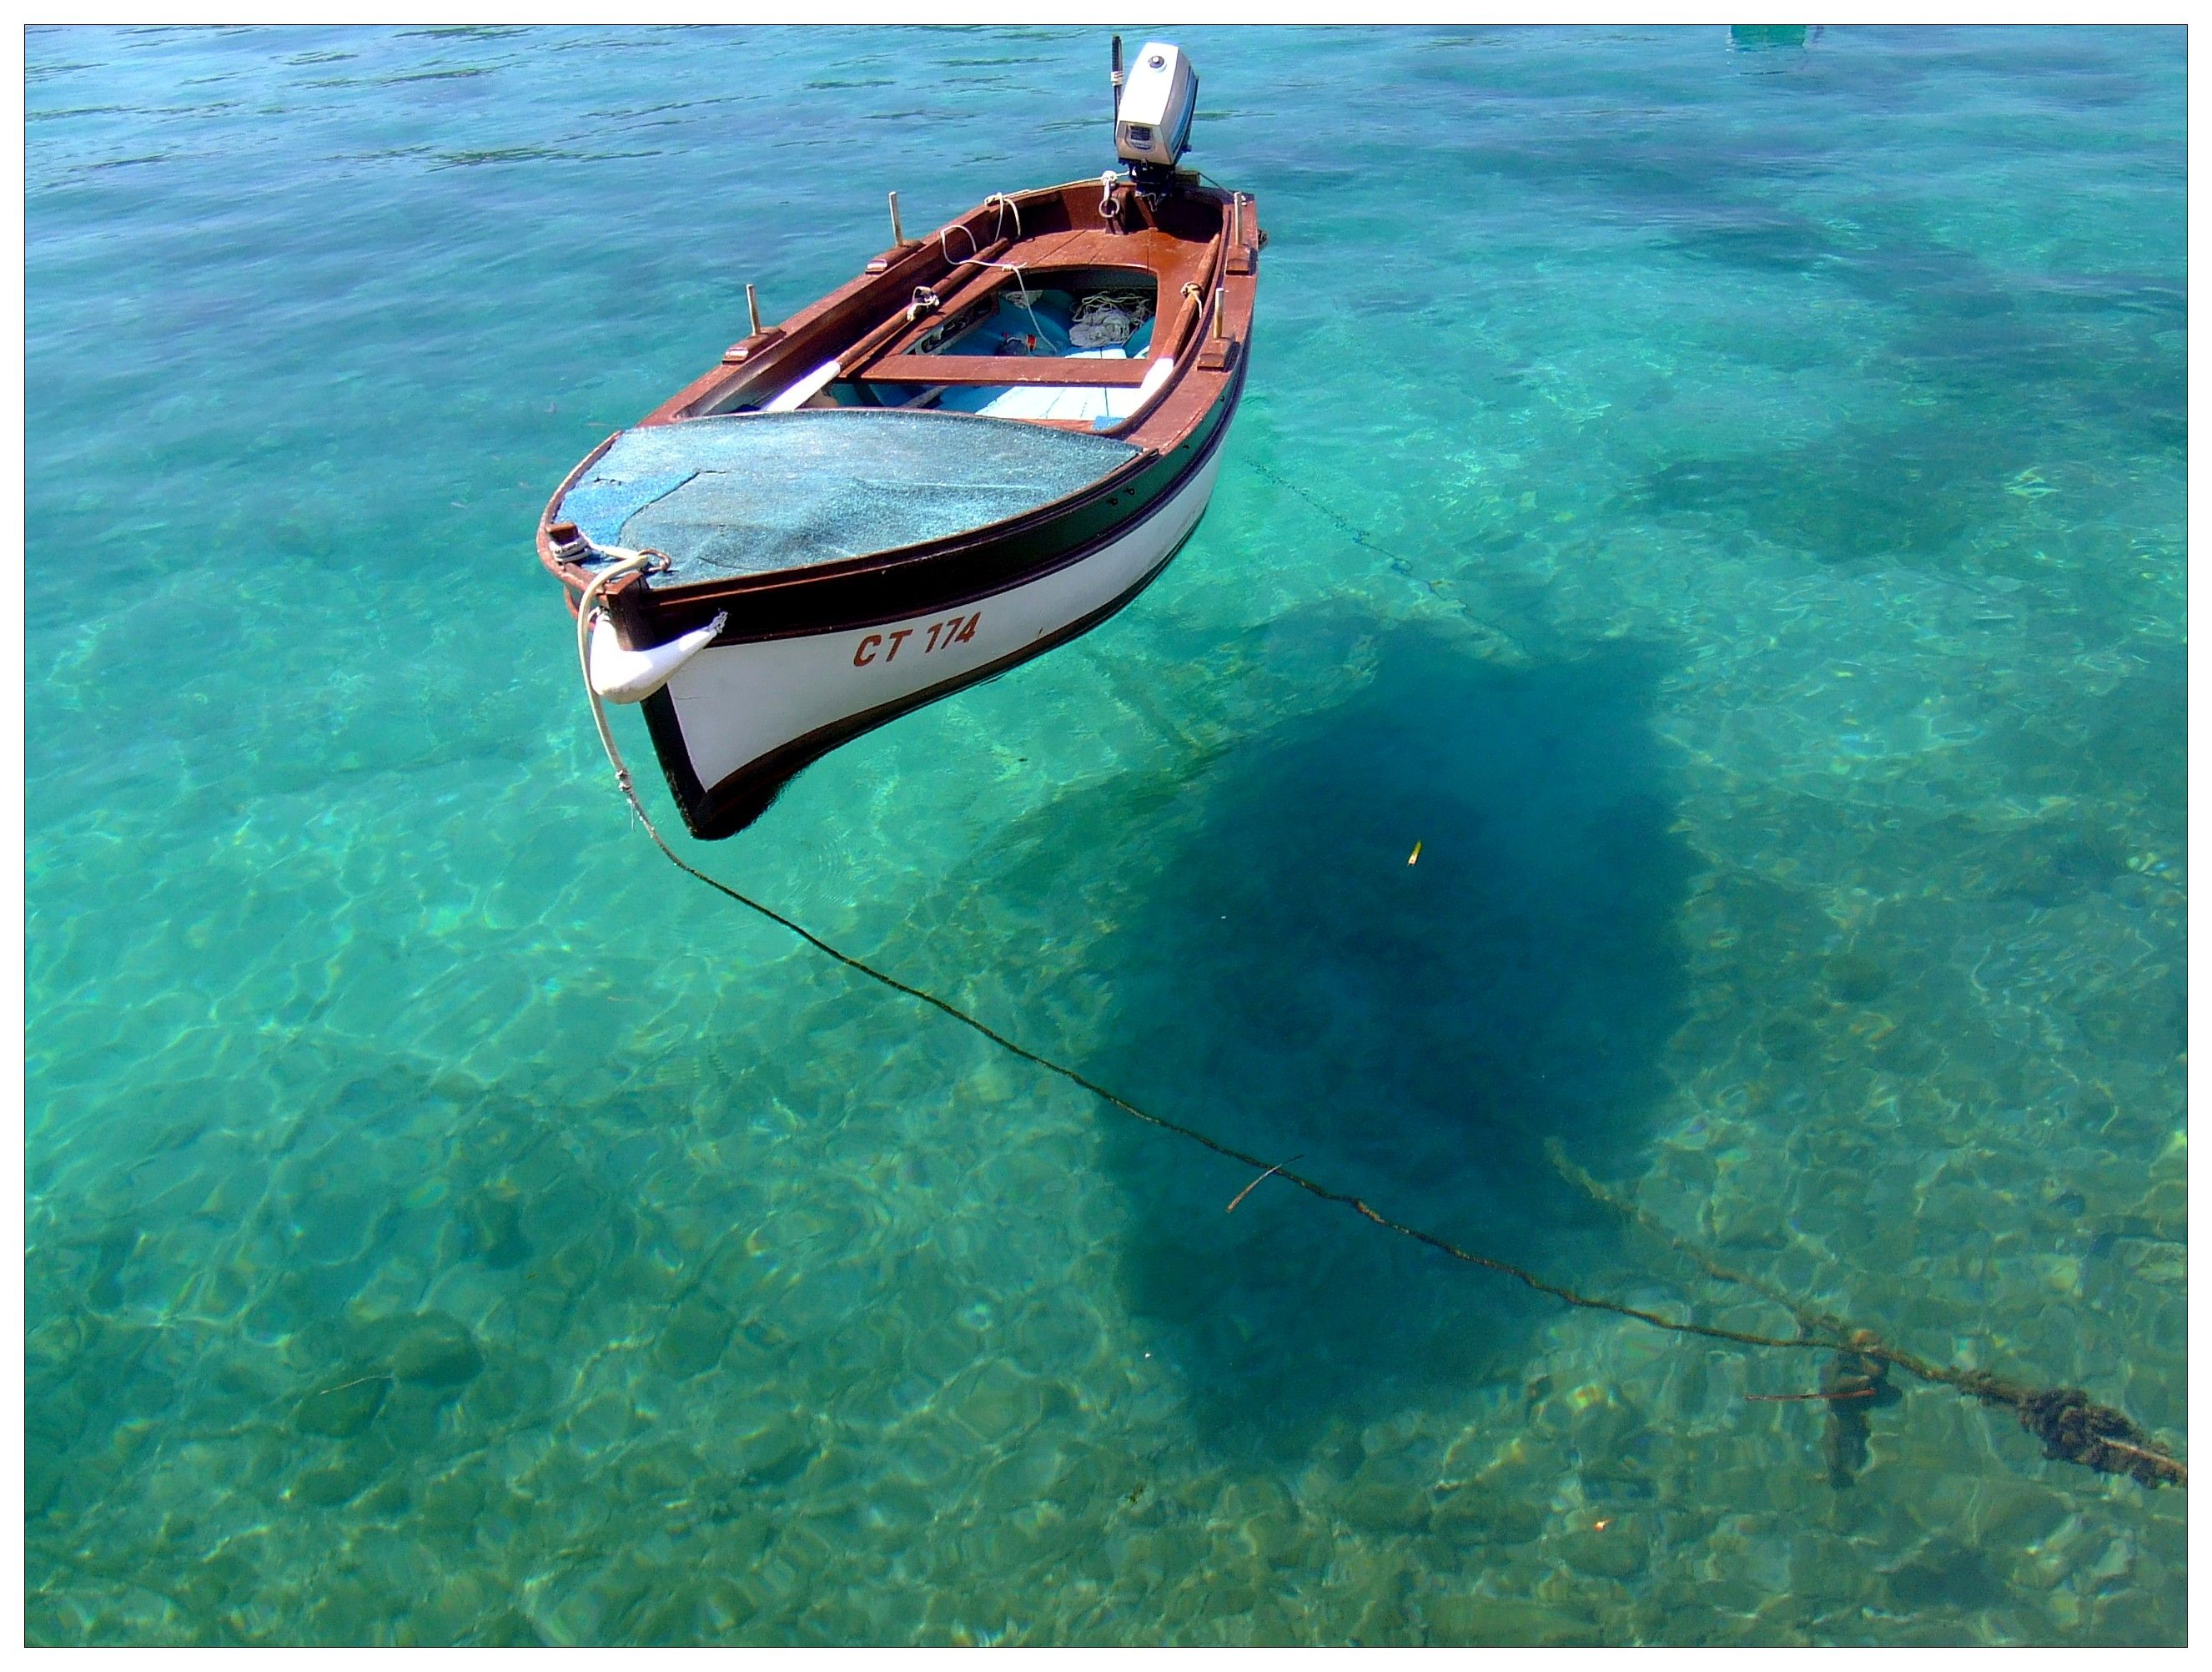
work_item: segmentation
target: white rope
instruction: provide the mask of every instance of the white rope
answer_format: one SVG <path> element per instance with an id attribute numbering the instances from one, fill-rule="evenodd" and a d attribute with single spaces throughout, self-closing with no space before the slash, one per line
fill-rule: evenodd
<path id="1" fill-rule="evenodd" d="M 952 222 L 939 230 L 940 249 L 949 266 L 957 267 L 972 264 L 1012 272 L 1018 280 L 1021 301 L 1040 340 L 1048 340 L 1048 335 L 1030 303 L 1030 291 L 1025 275 L 1020 264 L 982 259 L 980 255 L 980 249 L 974 234 L 963 222 Z M 985 200 L 986 206 L 996 204 L 1000 217 L 994 229 L 994 242 L 1003 237 L 1004 218 L 1008 209 L 1013 211 L 1017 240 L 1022 235 L 1018 205 L 1002 194 L 994 193 Z M 945 235 L 952 229 L 958 229 L 969 238 L 972 254 L 968 258 L 951 258 Z"/>
<path id="2" fill-rule="evenodd" d="M 986 206 L 996 206 L 999 217 L 994 228 L 996 235 L 1004 236 L 1004 220 L 1007 211 L 1012 210 L 1014 222 L 1016 240 L 1023 236 L 1018 204 L 1012 198 L 1002 193 L 994 193 L 985 200 Z"/>
<path id="3" fill-rule="evenodd" d="M 1071 318 L 1069 338 L 1073 347 L 1085 350 L 1126 344 L 1151 314 L 1151 300 L 1139 291 L 1099 291 L 1084 296 L 1076 305 Z"/>

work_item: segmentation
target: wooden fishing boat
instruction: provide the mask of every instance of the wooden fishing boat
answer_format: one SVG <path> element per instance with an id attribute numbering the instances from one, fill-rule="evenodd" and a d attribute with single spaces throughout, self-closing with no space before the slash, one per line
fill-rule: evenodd
<path id="1" fill-rule="evenodd" d="M 1149 42 L 1124 82 L 1115 40 L 1116 171 L 1085 180 L 993 197 L 921 240 L 902 237 L 892 194 L 893 243 L 851 282 L 775 326 L 753 325 L 713 369 L 584 459 L 550 500 L 537 534 L 540 558 L 589 614 L 588 678 L 599 697 L 640 702 L 674 798 L 696 836 L 721 838 L 745 827 L 805 766 L 857 734 L 1008 669 L 1097 626 L 1139 594 L 1187 542 L 1206 507 L 1246 374 L 1261 233 L 1254 202 L 1181 169 L 1197 80 L 1177 48 Z"/>

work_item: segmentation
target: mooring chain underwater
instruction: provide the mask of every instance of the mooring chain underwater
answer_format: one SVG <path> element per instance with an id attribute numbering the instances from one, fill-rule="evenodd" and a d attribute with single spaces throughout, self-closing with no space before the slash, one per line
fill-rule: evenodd
<path id="1" fill-rule="evenodd" d="M 1372 1224 L 1463 1263 L 1497 1273 L 1572 1307 L 1611 1313 L 1671 1332 L 1749 1347 L 1826 1350 L 1834 1355 L 1823 1375 L 1821 1392 L 1802 1396 L 1827 1402 L 1839 1429 L 1865 1433 L 1864 1407 L 1843 1401 L 1872 1401 L 1882 1392 L 1889 1367 L 2014 1412 L 2022 1426 L 2044 1442 L 2046 1456 L 2134 1478 L 2146 1486 L 2186 1485 L 2186 1467 L 2123 1413 L 2094 1401 L 2079 1389 L 2037 1389 L 1979 1371 L 1939 1365 L 1885 1342 L 1875 1333 L 1792 1300 L 1763 1282 L 1720 1267 L 1572 1165 L 1554 1145 L 1553 1163 L 1582 1188 L 1698 1265 L 1708 1275 L 1748 1288 L 1790 1311 L 1801 1333 L 1787 1338 L 1668 1316 L 1617 1300 L 1587 1295 L 1514 1264 L 1465 1249 L 1444 1237 L 1390 1218 L 1363 1199 L 1237 1147 L 1194 1128 L 1144 1110 L 1077 1070 L 1022 1045 L 963 1009 L 834 946 L 805 927 L 690 864 L 669 846 L 639 798 L 590 675 L 590 632 L 599 594 L 611 581 L 667 562 L 660 553 L 621 550 L 585 587 L 577 608 L 578 651 L 584 687 L 617 787 L 656 848 L 678 869 L 735 903 L 781 927 L 836 962 L 902 995 L 928 1005 L 1014 1055 L 1065 1079 L 1122 1113 L 1360 1215 Z M 1382 550 L 1344 523 L 1358 543 Z"/>

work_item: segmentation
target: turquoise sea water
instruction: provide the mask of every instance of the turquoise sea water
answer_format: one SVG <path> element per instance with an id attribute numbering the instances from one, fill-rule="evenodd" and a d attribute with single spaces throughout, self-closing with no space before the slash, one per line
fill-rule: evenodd
<path id="1" fill-rule="evenodd" d="M 885 241 L 884 192 L 927 228 L 990 192 L 1107 166 L 1103 32 L 298 31 L 37 33 L 27 39 L 27 1632 L 33 1642 L 2180 1642 L 2186 1499 L 2045 1460 L 2008 1415 L 1916 1383 L 1874 1411 L 1864 1469 L 1832 1485 L 1820 1405 L 1746 1400 L 1817 1387 L 1822 1355 L 1724 1347 L 1547 1303 L 1281 1187 L 1180 1144 L 828 962 L 661 862 L 610 790 L 531 528 L 561 475 L 742 335 L 746 280 L 777 314 L 840 283 Z M 833 755 L 740 839 L 684 851 L 831 938 L 1152 1107 L 1583 1288 L 1753 1331 L 1790 1328 L 1566 1183 L 1549 1140 L 1696 1248 L 1935 1359 L 2092 1390 L 2184 1450 L 2184 51 L 2180 32 L 1828 32 L 1759 47 L 1718 30 L 1295 33 L 1185 30 L 1205 82 L 1193 161 L 1257 196 L 1269 230 L 1253 376 L 1208 520 L 1167 577 L 1105 629 Z"/>

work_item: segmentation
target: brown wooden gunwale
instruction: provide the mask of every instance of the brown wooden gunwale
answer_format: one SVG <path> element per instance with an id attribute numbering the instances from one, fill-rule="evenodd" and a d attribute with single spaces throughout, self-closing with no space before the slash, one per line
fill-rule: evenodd
<path id="1" fill-rule="evenodd" d="M 990 377 L 883 375 L 881 350 L 866 374 L 871 381 L 1091 383 L 1116 387 L 1139 381 L 1157 360 L 1172 353 L 1177 364 L 1166 388 L 1130 428 L 1112 433 L 1140 449 L 1127 465 L 1060 506 L 1112 491 L 1153 458 L 1170 450 L 1204 418 L 1235 374 L 1250 329 L 1256 290 L 1257 250 L 1263 240 L 1255 202 L 1245 197 L 1233 215 L 1229 193 L 1188 185 L 1161 206 L 1178 219 L 1202 203 L 1216 211 L 1212 228 L 1193 227 L 1188 237 L 1166 229 L 1128 187 L 1120 189 L 1120 230 L 1099 216 L 1097 180 L 1086 180 L 1008 197 L 1025 214 L 1054 210 L 1065 222 L 1012 242 L 1023 266 L 1146 267 L 1154 273 L 1162 301 L 1187 283 L 1198 287 L 1197 306 L 1181 308 L 1169 344 L 1155 342 L 1151 357 L 1127 362 L 907 356 L 908 361 L 966 361 L 991 368 Z M 875 310 L 902 309 L 913 289 L 962 270 L 947 254 L 948 235 L 957 228 L 979 249 L 995 245 L 1000 210 L 989 199 L 925 239 L 883 255 L 883 271 L 864 274 L 744 344 L 745 359 L 713 368 L 653 410 L 642 423 L 665 423 L 728 409 L 767 389 L 784 387 L 835 354 L 841 359 L 887 323 Z M 658 602 L 692 605 L 929 556 L 940 546 L 957 546 L 963 538 L 760 576 L 726 577 L 655 592 L 634 575 L 607 589 L 607 597 L 636 591 L 614 611 L 625 639 L 634 639 Z M 541 562 L 565 583 L 573 606 L 590 572 L 554 553 L 548 532 L 559 498 L 616 438 L 611 435 L 568 475 L 541 519 L 538 543 Z M 887 338 L 915 340 L 956 309 L 949 306 Z M 963 283 L 954 292 L 961 308 L 994 287 Z M 986 267 L 984 277 L 1004 284 L 1011 275 Z M 1048 427 L 1087 429 L 1089 425 L 1053 423 Z M 1243 237 L 1231 246 L 1232 223 Z M 1009 376 L 1017 368 L 1039 375 Z"/>

